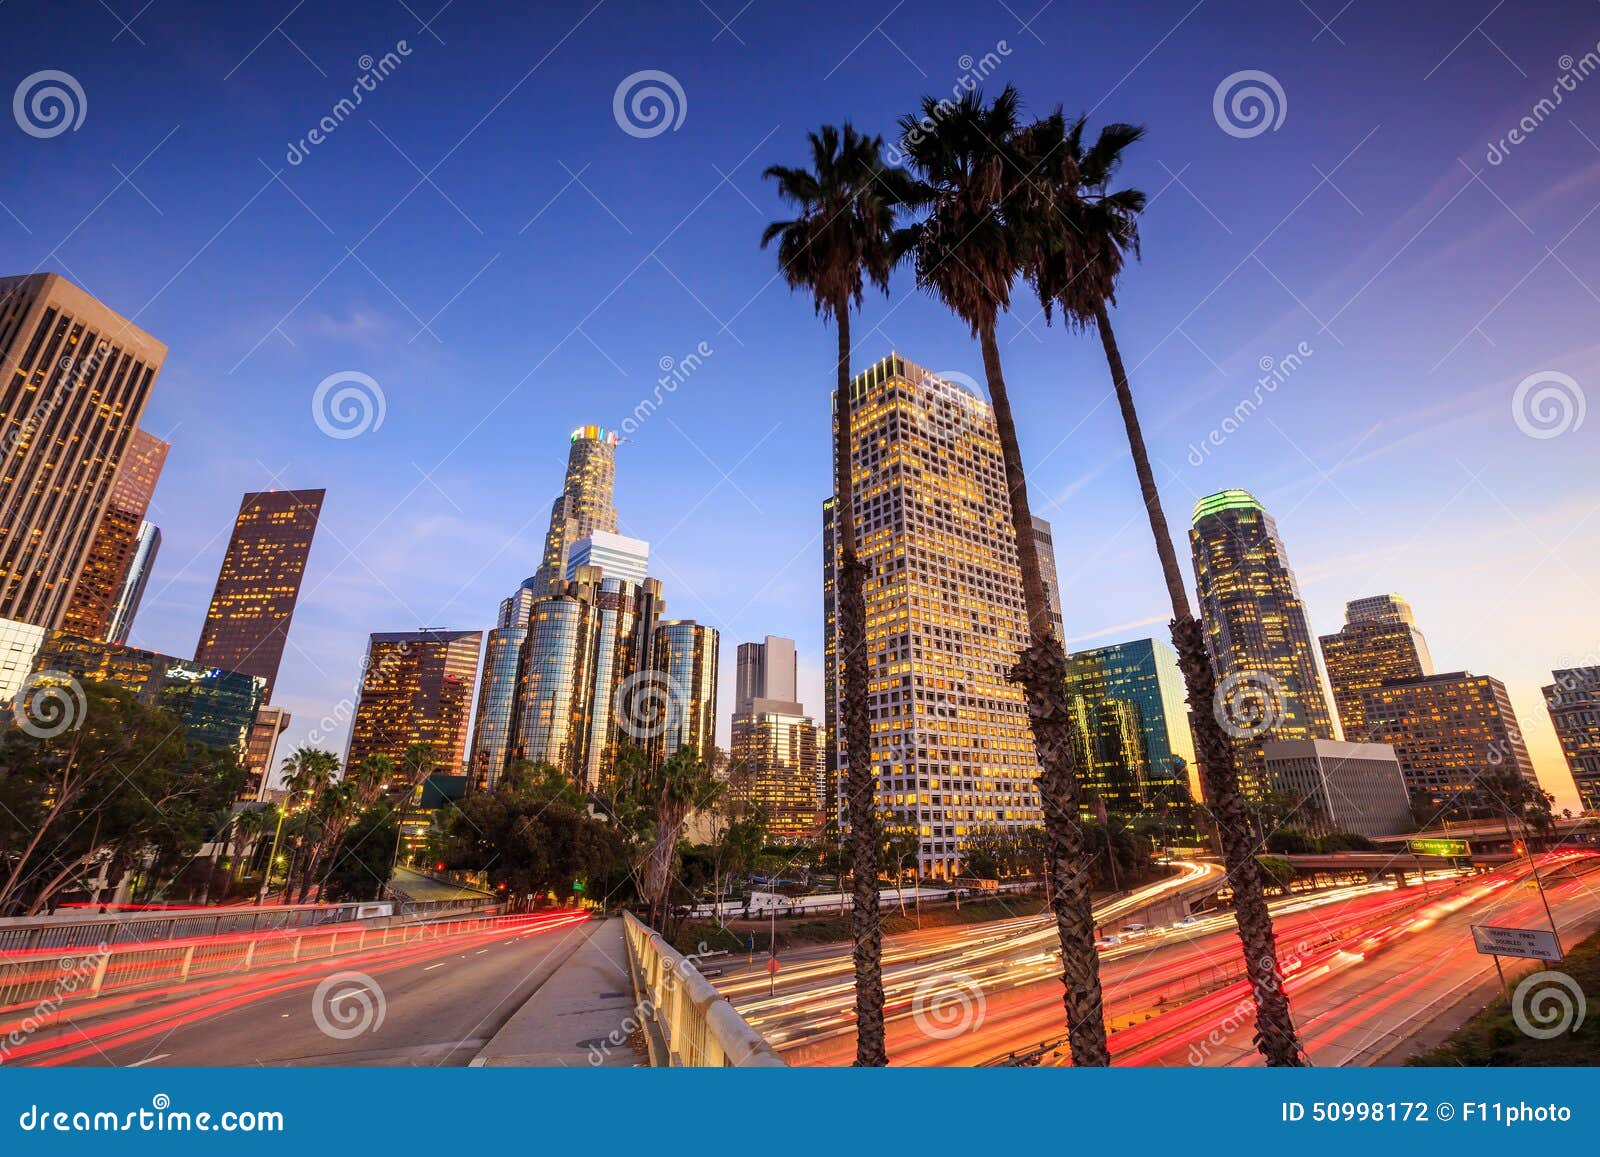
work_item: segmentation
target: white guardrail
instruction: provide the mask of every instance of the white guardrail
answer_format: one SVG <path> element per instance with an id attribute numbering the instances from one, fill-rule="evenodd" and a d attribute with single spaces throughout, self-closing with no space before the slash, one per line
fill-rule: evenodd
<path id="1" fill-rule="evenodd" d="M 624 931 L 638 1010 L 645 1023 L 652 1064 L 664 1067 L 786 1067 L 784 1062 L 761 1035 L 749 1025 L 684 956 L 664 941 L 663 937 L 628 913 L 624 913 Z"/>

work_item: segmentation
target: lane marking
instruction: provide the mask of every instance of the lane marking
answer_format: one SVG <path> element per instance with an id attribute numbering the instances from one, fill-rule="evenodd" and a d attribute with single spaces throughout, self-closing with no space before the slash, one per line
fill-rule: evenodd
<path id="1" fill-rule="evenodd" d="M 424 967 L 422 971 L 429 971 L 438 968 L 443 967 L 445 962 L 442 962 Z"/>
<path id="2" fill-rule="evenodd" d="M 170 1057 L 172 1053 L 162 1053 L 147 1057 L 136 1062 L 131 1063 L 124 1067 L 134 1068 L 143 1066 Z"/>

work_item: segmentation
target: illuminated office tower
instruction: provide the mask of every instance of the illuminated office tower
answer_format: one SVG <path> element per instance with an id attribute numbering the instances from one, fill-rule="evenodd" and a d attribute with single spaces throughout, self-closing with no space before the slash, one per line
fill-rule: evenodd
<path id="1" fill-rule="evenodd" d="M 446 775 L 460 775 L 466 757 L 471 700 L 476 683 L 482 632 L 425 629 L 414 632 L 375 633 L 371 635 L 345 765 L 357 768 L 370 755 L 385 755 L 399 765 L 411 743 L 432 744 L 433 770 Z"/>
<path id="2" fill-rule="evenodd" d="M 247 492 L 241 503 L 196 650 L 196 662 L 257 675 L 266 681 L 268 699 L 275 683 L 325 494 L 325 490 Z"/>
<path id="3" fill-rule="evenodd" d="M 95 536 L 168 347 L 60 276 L 45 273 L 0 278 L 0 617 L 52 629 L 60 626 L 95 542 Z"/>
<path id="4" fill-rule="evenodd" d="M 570 582 L 579 567 L 592 566 L 600 569 L 609 577 L 623 580 L 636 584 L 643 583 L 647 577 L 649 560 L 649 542 L 603 531 L 596 531 L 573 543 L 568 554 L 564 577 Z"/>
<path id="5" fill-rule="evenodd" d="M 485 647 L 470 760 L 470 782 L 475 790 L 493 790 L 506 766 L 516 702 L 517 680 L 523 645 L 528 635 L 528 623 L 536 598 L 533 578 L 528 578 L 515 593 L 501 602 L 496 626 L 489 631 Z"/>
<path id="6" fill-rule="evenodd" d="M 1497 678 L 1455 672 L 1391 681 L 1363 692 L 1362 711 L 1371 742 L 1388 744 L 1394 747 L 1409 792 L 1440 804 L 1473 788 L 1487 775 L 1510 770 L 1537 784 L 1536 775 L 1505 686 Z"/>
<path id="7" fill-rule="evenodd" d="M 663 761 L 684 747 L 689 749 L 702 761 L 712 760 L 715 744 L 719 650 L 719 631 L 691 620 L 660 620 L 653 635 L 652 671 L 659 677 L 668 701 L 658 723 L 650 723 L 649 749 L 654 762 Z"/>
<path id="8" fill-rule="evenodd" d="M 245 757 L 245 765 L 251 776 L 240 796 L 261 801 L 268 799 L 268 792 L 274 788 L 274 772 L 280 765 L 277 755 L 280 740 L 292 720 L 290 713 L 282 707 L 262 704 L 258 709 L 249 732 Z"/>
<path id="9" fill-rule="evenodd" d="M 62 629 L 81 637 L 102 641 L 113 640 L 113 619 L 137 552 L 141 528 L 170 446 L 165 441 L 135 429 L 111 487 L 106 508 L 62 621 Z"/>
<path id="10" fill-rule="evenodd" d="M 1408 603 L 1396 594 L 1357 599 L 1347 603 L 1345 626 L 1337 633 L 1320 637 L 1322 654 L 1345 738 L 1348 742 L 1366 742 L 1367 730 L 1362 707 L 1362 693 L 1392 680 L 1415 678 L 1435 674 L 1431 656 Z"/>
<path id="11" fill-rule="evenodd" d="M 571 434 L 569 455 L 563 491 L 553 504 L 541 564 L 535 576 L 538 593 L 550 592 L 553 584 L 565 581 L 568 556 L 574 544 L 598 531 L 616 533 L 617 513 L 613 503 L 617 434 L 595 425 L 576 428 Z"/>
<path id="12" fill-rule="evenodd" d="M 768 636 L 760 643 L 743 643 L 738 647 L 735 712 L 732 721 L 729 786 L 735 799 L 749 808 L 760 808 L 766 818 L 768 835 L 781 840 L 804 840 L 814 837 L 821 828 L 821 801 L 818 794 L 819 752 L 817 729 L 797 699 L 797 657 L 793 640 Z"/>
<path id="13" fill-rule="evenodd" d="M 1224 726 L 1236 737 L 1241 783 L 1247 794 L 1260 792 L 1264 770 L 1263 744 L 1268 740 L 1333 739 L 1333 728 L 1304 606 L 1275 522 L 1254 497 L 1242 490 L 1228 490 L 1203 498 L 1195 507 L 1190 537 L 1203 622 L 1210 652 L 1217 665 Z"/>
<path id="14" fill-rule="evenodd" d="M 591 789 L 599 787 L 606 772 L 613 766 L 623 744 L 639 744 L 641 737 L 628 729 L 640 704 L 634 693 L 641 680 L 640 669 L 651 658 L 656 620 L 661 606 L 659 581 L 647 578 L 642 585 L 604 575 L 595 593 L 594 643 L 591 649 L 592 671 L 587 681 L 589 702 L 585 714 L 586 731 L 576 779 Z"/>
<path id="15" fill-rule="evenodd" d="M 1585 811 L 1600 810 L 1600 666 L 1553 670 L 1554 683 L 1543 687 L 1542 691 L 1562 750 Z"/>
<path id="16" fill-rule="evenodd" d="M 1064 621 L 1055 553 L 1053 543 L 1053 532 L 1051 523 L 1034 514 L 1032 521 L 1042 577 L 1049 610 L 1049 617 L 1058 639 L 1065 641 Z"/>
<path id="17" fill-rule="evenodd" d="M 5 714 L 12 700 L 34 669 L 34 661 L 49 632 L 44 627 L 9 619 L 0 619 L 0 719 L 6 718 Z"/>
<path id="18" fill-rule="evenodd" d="M 1074 653 L 1069 657 L 1068 687 L 1084 751 L 1083 786 L 1104 800 L 1109 810 L 1128 814 L 1189 801 L 1188 769 L 1194 764 L 1194 747 L 1187 714 L 1186 693 L 1175 651 L 1158 640 L 1148 638 Z"/>
<path id="19" fill-rule="evenodd" d="M 842 687 L 842 672 L 838 666 L 838 635 L 835 595 L 837 549 L 834 534 L 834 499 L 831 495 L 824 501 L 822 510 L 823 648 L 824 725 L 821 736 L 822 751 L 818 790 L 823 805 L 825 820 L 840 826 L 842 833 L 845 793 L 838 751 L 838 739 L 842 722 L 839 717 L 839 692 Z"/>
<path id="20" fill-rule="evenodd" d="M 1027 626 L 1003 461 L 993 412 L 982 399 L 894 354 L 859 374 L 852 381 L 854 428 L 851 433 L 858 542 L 868 573 L 865 589 L 872 751 L 859 754 L 838 743 L 836 778 L 853 758 L 869 758 L 877 781 L 879 811 L 920 830 L 922 873 L 944 877 L 960 871 L 962 837 L 974 828 L 1035 826 L 1042 822 L 1035 784 L 1037 766 L 1021 689 L 1004 678 L 1026 643 Z M 829 613 L 837 545 L 831 535 L 824 564 L 829 738 L 838 734 L 841 677 L 835 617 Z"/>
<path id="21" fill-rule="evenodd" d="M 109 641 L 119 644 L 126 644 L 146 590 L 161 543 L 161 533 L 158 527 L 148 522 L 142 522 L 135 539 L 134 547 L 127 571 L 114 603 L 109 628 Z"/>

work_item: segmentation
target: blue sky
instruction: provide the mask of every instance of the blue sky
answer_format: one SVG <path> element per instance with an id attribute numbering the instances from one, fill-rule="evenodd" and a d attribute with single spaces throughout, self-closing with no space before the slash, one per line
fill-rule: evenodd
<path id="1" fill-rule="evenodd" d="M 166 540 L 134 642 L 183 655 L 192 650 L 240 493 L 269 486 L 326 486 L 329 497 L 276 697 L 296 715 L 295 741 L 354 689 L 368 631 L 491 625 L 497 601 L 533 570 L 571 426 L 621 423 L 655 388 L 663 360 L 712 351 L 619 451 L 617 496 L 625 532 L 651 540 L 672 613 L 721 628 L 729 687 L 735 643 L 771 632 L 799 640 L 809 705 L 820 711 L 820 545 L 833 339 L 777 280 L 757 234 L 779 210 L 761 168 L 801 160 L 804 131 L 843 118 L 882 133 L 924 93 L 945 94 L 975 69 L 1019 87 L 1027 103 L 1149 125 L 1124 177 L 1150 194 L 1143 260 L 1125 277 L 1116 321 L 1171 515 L 1182 526 L 1195 497 L 1229 485 L 1252 489 L 1277 517 L 1318 632 L 1337 628 L 1345 599 L 1395 590 L 1412 600 L 1440 669 L 1466 668 L 1506 679 L 1546 782 L 1567 803 L 1573 794 L 1537 693 L 1552 667 L 1600 662 L 1600 416 L 1540 439 L 1512 411 L 1519 382 L 1549 372 L 1575 406 L 1595 393 L 1600 251 L 1600 77 L 1571 81 L 1558 108 L 1534 109 L 1600 40 L 1600 9 L 1590 2 L 1184 2 L 1118 6 L 984 0 L 957 3 L 494 3 L 376 0 L 338 5 L 166 0 L 13 0 L 0 9 L 0 79 L 11 92 L 40 69 L 68 72 L 84 93 L 82 125 L 44 139 L 4 124 L 0 233 L 4 272 L 54 269 L 80 283 L 172 347 L 144 425 L 174 443 L 152 512 Z M 1078 646 L 1164 632 L 1163 596 L 1096 341 L 1049 327 L 1022 293 L 1001 335 L 1037 508 L 1055 523 L 1069 634 Z M 927 367 L 982 377 L 974 343 L 904 276 L 857 321 L 858 365 L 896 348 Z M 318 382 L 347 370 L 373 378 L 385 399 L 383 425 L 343 440 L 321 433 L 311 407 Z M 625 133 L 612 111 L 619 83 L 645 69 L 668 73 L 683 92 L 681 124 L 651 137 Z M 1248 69 L 1271 75 L 1282 122 L 1254 135 L 1213 111 L 1223 79 Z M 387 51 L 400 61 L 298 164 L 287 155 Z M 1236 430 L 1222 427 L 1262 370 L 1303 346 L 1311 353 Z M 1490 148 L 1527 116 L 1533 127 L 1491 163 Z"/>

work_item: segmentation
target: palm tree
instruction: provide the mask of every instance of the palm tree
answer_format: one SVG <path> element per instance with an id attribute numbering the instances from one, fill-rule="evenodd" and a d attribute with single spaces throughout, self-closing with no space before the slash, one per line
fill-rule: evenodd
<path id="1" fill-rule="evenodd" d="M 1006 677 L 1022 684 L 1040 768 L 1038 780 L 1050 863 L 1056 886 L 1052 900 L 1062 950 L 1063 992 L 1073 1064 L 1081 1066 L 1109 1065 L 1091 898 L 1090 867 L 1095 856 L 1081 818 L 1079 772 L 1066 687 L 1067 663 L 1063 643 L 1053 631 L 1042 578 L 1020 449 L 996 339 L 997 315 L 1009 307 L 1011 286 L 1023 269 L 1024 241 L 1013 219 L 1013 191 L 1017 181 L 1018 96 L 1009 85 L 987 106 L 980 91 L 970 91 L 953 103 L 924 98 L 921 115 L 901 118 L 902 148 L 929 191 L 928 217 L 911 227 L 911 242 L 918 283 L 941 299 L 978 337 L 1002 450 L 1028 622 L 1029 644 Z"/>
<path id="2" fill-rule="evenodd" d="M 830 125 L 808 135 L 812 168 L 771 165 L 763 175 L 775 181 L 780 198 L 795 208 L 795 218 L 771 223 L 760 238 L 763 249 L 776 240 L 780 273 L 790 287 L 811 293 L 816 314 L 835 324 L 837 335 L 834 444 L 834 528 L 840 563 L 835 577 L 839 637 L 838 660 L 843 666 L 843 750 L 848 753 L 847 796 L 853 854 L 853 941 L 859 1066 L 886 1066 L 878 881 L 879 837 L 868 718 L 864 584 L 868 569 L 858 555 L 852 473 L 851 308 L 860 306 L 867 282 L 887 293 L 889 274 L 897 259 L 895 214 L 918 199 L 917 186 L 902 172 L 883 166 L 881 137 L 860 134 L 847 122 L 841 129 Z"/>
<path id="3" fill-rule="evenodd" d="M 1240 788 L 1234 748 L 1213 708 L 1217 682 L 1202 627 L 1191 608 L 1109 314 L 1126 257 L 1139 251 L 1138 217 L 1146 200 L 1138 189 L 1108 190 L 1125 150 L 1144 135 L 1141 125 L 1105 125 L 1092 145 L 1084 147 L 1085 118 L 1068 123 L 1059 111 L 1034 123 L 1022 136 L 1028 173 L 1022 194 L 1027 273 L 1048 318 L 1058 306 L 1069 326 L 1097 329 L 1107 360 L 1171 606 L 1171 632 L 1186 686 L 1206 798 L 1217 825 L 1257 1009 L 1257 1045 L 1269 1064 L 1291 1066 L 1304 1064 L 1285 992 L 1246 803 Z"/>

